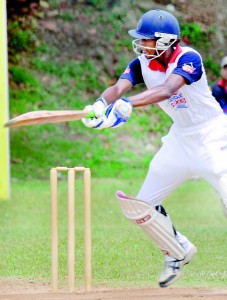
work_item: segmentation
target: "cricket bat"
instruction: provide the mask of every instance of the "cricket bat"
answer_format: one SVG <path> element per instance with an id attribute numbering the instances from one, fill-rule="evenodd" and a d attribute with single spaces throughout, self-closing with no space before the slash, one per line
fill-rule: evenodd
<path id="1" fill-rule="evenodd" d="M 89 112 L 85 109 L 83 110 L 41 110 L 28 112 L 24 114 L 18 116 L 8 121 L 4 126 L 7 127 L 11 128 L 24 126 L 31 125 L 37 125 L 51 123 L 55 123 L 73 121 L 79 120 L 83 118 L 90 118 L 95 117 L 94 112 Z"/>

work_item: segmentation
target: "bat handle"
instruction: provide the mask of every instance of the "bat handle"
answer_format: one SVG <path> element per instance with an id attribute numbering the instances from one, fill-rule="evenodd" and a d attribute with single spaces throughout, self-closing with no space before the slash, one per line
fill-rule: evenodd
<path id="1" fill-rule="evenodd" d="M 95 112 L 94 111 L 90 111 L 87 115 L 86 118 L 94 118 L 95 116 Z"/>
<path id="2" fill-rule="evenodd" d="M 86 118 L 92 118 L 96 117 L 95 114 L 95 112 L 93 111 L 91 111 L 87 114 Z M 106 113 L 106 109 L 105 111 L 102 113 Z"/>

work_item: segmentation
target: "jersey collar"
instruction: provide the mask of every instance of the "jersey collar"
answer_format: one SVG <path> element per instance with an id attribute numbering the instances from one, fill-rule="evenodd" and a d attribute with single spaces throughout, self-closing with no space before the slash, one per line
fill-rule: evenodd
<path id="1" fill-rule="evenodd" d="M 168 64 L 174 63 L 179 54 L 183 51 L 183 50 L 180 45 L 179 42 L 176 46 L 176 48 L 172 55 Z"/>
<path id="2" fill-rule="evenodd" d="M 155 59 L 154 59 L 152 60 L 151 60 L 148 67 L 153 71 L 166 72 L 166 71 L 168 67 L 166 68 Z M 169 63 L 168 61 L 168 65 L 175 62 L 175 61 L 179 54 L 183 51 L 179 43 L 176 46 L 176 48 L 173 53 L 171 57 Z"/>
<path id="3" fill-rule="evenodd" d="M 225 81 L 223 77 L 222 79 L 220 79 L 217 84 L 217 85 L 223 88 L 226 88 Z"/>

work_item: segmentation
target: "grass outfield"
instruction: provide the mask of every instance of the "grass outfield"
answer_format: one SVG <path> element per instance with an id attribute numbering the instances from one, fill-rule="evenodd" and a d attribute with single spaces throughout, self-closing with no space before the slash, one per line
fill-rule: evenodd
<path id="1" fill-rule="evenodd" d="M 92 228 L 93 254 L 93 285 L 103 285 L 108 287 L 155 286 L 163 263 L 161 253 L 141 230 L 123 217 L 119 205 L 114 196 L 116 190 L 120 189 L 134 196 L 143 180 L 96 179 L 92 178 Z M 12 200 L 5 202 L 0 202 L 0 232 L 1 236 L 0 261 L 0 276 L 9 277 L 26 277 L 39 281 L 50 282 L 50 202 L 49 181 L 17 181 L 12 183 Z M 174 285 L 180 287 L 226 287 L 227 275 L 227 258 L 226 254 L 227 244 L 227 221 L 223 215 L 222 207 L 211 187 L 204 180 L 186 182 L 166 200 L 164 204 L 177 228 L 197 245 L 199 250 L 194 262 L 185 267 L 184 276 Z M 60 279 L 61 284 L 65 284 L 67 269 L 67 204 L 66 199 L 67 191 L 66 180 L 61 180 L 59 184 L 59 195 Z M 82 285 L 83 275 L 83 221 L 82 180 L 79 174 L 77 184 L 76 219 L 77 233 L 76 237 L 77 247 L 76 260 L 77 284 Z"/>

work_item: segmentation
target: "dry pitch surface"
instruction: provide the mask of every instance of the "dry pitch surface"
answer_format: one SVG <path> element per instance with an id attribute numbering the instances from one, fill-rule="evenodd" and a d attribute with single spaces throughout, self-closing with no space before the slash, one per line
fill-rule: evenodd
<path id="1" fill-rule="evenodd" d="M 227 300 L 227 289 L 190 288 L 177 288 L 171 287 L 163 289 L 156 287 L 138 288 L 116 289 L 110 289 L 103 287 L 93 287 L 93 292 L 85 293 L 83 290 L 77 289 L 74 293 L 70 294 L 65 290 L 60 290 L 59 293 L 52 294 L 50 290 L 50 286 L 46 284 L 35 283 L 26 279 L 5 278 L 1 277 L 0 280 L 0 300 L 53 300 L 105 300 L 103 299 L 113 300 L 117 299 L 122 300 L 195 300 Z"/>

